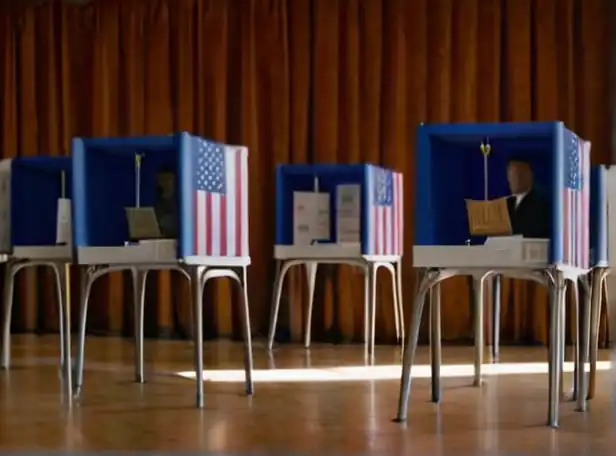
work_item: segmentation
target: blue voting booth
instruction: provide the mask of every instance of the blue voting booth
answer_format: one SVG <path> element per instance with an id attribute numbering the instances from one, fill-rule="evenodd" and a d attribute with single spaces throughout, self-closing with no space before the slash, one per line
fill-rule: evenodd
<path id="1" fill-rule="evenodd" d="M 13 246 L 51 246 L 56 245 L 57 233 L 58 199 L 63 198 L 69 198 L 72 193 L 72 162 L 70 157 L 36 156 L 38 157 L 18 157 L 11 160 L 10 199 L 11 238 Z"/>
<path id="2" fill-rule="evenodd" d="M 74 138 L 72 142 L 73 188 L 78 189 L 74 196 L 74 239 L 78 265 L 100 265 L 100 268 L 85 268 L 85 297 L 90 293 L 92 283 L 99 277 L 114 270 L 130 270 L 132 274 L 137 316 L 135 336 L 136 357 L 135 380 L 144 382 L 143 355 L 143 315 L 146 277 L 149 271 L 165 269 L 180 271 L 192 281 L 192 300 L 196 355 L 197 407 L 203 407 L 203 378 L 202 295 L 205 281 L 225 276 L 239 283 L 243 290 L 246 386 L 247 393 L 252 394 L 252 354 L 249 311 L 246 291 L 247 267 L 250 263 L 248 247 L 248 151 L 246 147 L 225 145 L 184 132 L 167 135 L 115 138 Z M 82 388 L 87 312 L 87 298 L 82 301 L 76 381 L 77 392 Z"/>
<path id="3" fill-rule="evenodd" d="M 85 249 L 110 249 L 133 246 L 127 215 L 127 208 L 145 208 L 145 216 L 160 228 L 162 232 L 151 235 L 151 239 L 176 238 L 174 258 L 189 262 L 199 257 L 248 257 L 247 158 L 247 148 L 224 145 L 184 132 L 170 135 L 117 138 L 74 138 L 72 145 L 74 174 L 73 185 L 81 190 L 74 197 L 74 220 L 75 244 L 80 258 Z M 159 177 L 162 173 L 172 175 L 172 188 L 169 196 L 162 203 L 167 217 L 174 226 L 165 233 L 159 211 Z"/>
<path id="4" fill-rule="evenodd" d="M 590 237 L 591 253 L 590 258 L 592 267 L 609 267 L 608 246 L 608 190 L 607 186 L 608 174 L 606 166 L 601 165 L 591 167 L 591 193 L 590 216 Z"/>
<path id="5" fill-rule="evenodd" d="M 403 250 L 403 183 L 402 174 L 385 168 L 369 164 L 340 165 L 336 164 L 317 164 L 313 165 L 278 165 L 276 174 L 276 246 L 290 246 L 297 245 L 301 242 L 314 245 L 333 244 L 357 244 L 357 253 L 363 255 L 401 255 Z M 306 195 L 321 195 L 321 209 L 328 211 L 328 216 L 322 219 L 329 226 L 318 228 L 318 235 L 305 238 L 298 242 L 297 235 L 302 229 L 298 221 L 302 207 L 297 198 L 298 193 Z M 307 214 L 305 219 L 315 221 L 316 214 Z"/>
<path id="6" fill-rule="evenodd" d="M 565 127 L 562 121 L 548 122 L 508 123 L 421 124 L 417 130 L 415 231 L 413 262 L 422 272 L 414 302 L 412 324 L 404 359 L 397 420 L 406 421 L 411 382 L 411 374 L 426 294 L 444 280 L 459 275 L 466 275 L 472 278 L 475 344 L 474 385 L 481 386 L 483 355 L 483 292 L 485 280 L 496 275 L 508 275 L 534 281 L 550 287 L 550 369 L 548 423 L 555 428 L 558 424 L 559 391 L 564 341 L 559 335 L 564 329 L 565 283 L 585 276 L 590 268 L 591 238 L 590 231 L 591 197 L 590 144 Z M 515 170 L 531 167 L 534 180 L 531 191 L 513 196 L 508 180 L 528 179 L 528 173 Z M 432 401 L 440 400 L 440 355 L 432 363 Z M 431 343 L 439 346 L 434 352 L 440 353 L 440 327 L 437 322 L 431 329 L 434 335 Z M 535 202 L 530 210 L 528 203 L 522 230 L 522 206 L 531 193 Z M 431 305 L 433 323 L 440 321 L 440 305 Z M 434 288 L 431 304 L 438 303 L 438 288 Z M 509 167 L 510 162 L 517 162 L 516 166 Z"/>
<path id="7" fill-rule="evenodd" d="M 310 165 L 278 165 L 276 173 L 276 227 L 274 255 L 279 264 L 276 275 L 268 338 L 268 349 L 273 346 L 284 281 L 289 268 L 298 265 L 305 265 L 308 282 L 308 307 L 306 315 L 304 334 L 304 347 L 309 348 L 311 336 L 311 318 L 318 263 L 343 264 L 359 267 L 364 270 L 365 290 L 365 344 L 367 357 L 374 358 L 374 325 L 376 310 L 376 270 L 382 267 L 388 270 L 392 275 L 394 313 L 396 329 L 399 340 L 403 339 L 404 329 L 403 321 L 401 257 L 403 253 L 404 214 L 403 195 L 403 177 L 401 173 L 371 164 L 314 164 Z"/>
<path id="8" fill-rule="evenodd" d="M 501 198 L 510 195 L 507 179 L 507 162 L 512 159 L 521 159 L 531 165 L 535 181 L 534 188 L 544 196 L 548 204 L 549 218 L 549 263 L 584 268 L 588 268 L 588 255 L 581 259 L 579 252 L 589 248 L 588 230 L 583 230 L 577 222 L 578 218 L 587 224 L 589 216 L 590 145 L 564 126 L 563 122 L 536 122 L 528 123 L 424 124 L 418 127 L 415 246 L 454 246 L 468 243 L 481 244 L 485 239 L 478 239 L 470 233 L 466 204 L 466 199 L 475 200 Z M 481 150 L 481 144 L 490 144 L 490 153 L 486 160 Z"/>

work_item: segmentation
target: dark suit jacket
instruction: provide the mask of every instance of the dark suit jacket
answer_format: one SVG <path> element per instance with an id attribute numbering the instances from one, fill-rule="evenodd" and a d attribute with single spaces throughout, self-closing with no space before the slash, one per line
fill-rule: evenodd
<path id="1" fill-rule="evenodd" d="M 537 191 L 533 189 L 526 195 L 517 208 L 515 206 L 516 200 L 515 196 L 509 197 L 507 202 L 508 206 L 512 229 L 514 235 L 522 235 L 528 238 L 550 238 L 550 226 L 551 212 L 547 199 Z"/>

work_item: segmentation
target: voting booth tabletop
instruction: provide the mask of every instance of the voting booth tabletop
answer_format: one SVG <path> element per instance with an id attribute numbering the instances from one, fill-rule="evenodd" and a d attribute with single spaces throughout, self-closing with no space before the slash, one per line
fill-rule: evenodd
<path id="1" fill-rule="evenodd" d="M 415 398 L 406 427 L 391 422 L 399 377 L 400 350 L 390 346 L 377 346 L 378 367 L 364 368 L 362 346 L 345 347 L 315 344 L 308 353 L 302 347 L 282 346 L 271 355 L 262 350 L 255 351 L 255 377 L 259 393 L 252 401 L 237 392 L 243 376 L 231 368 L 242 358 L 243 345 L 223 340 L 205 343 L 207 389 L 206 408 L 197 412 L 192 406 L 193 381 L 177 374 L 194 371 L 189 341 L 148 340 L 144 348 L 156 361 L 143 386 L 129 383 L 133 365 L 133 341 L 108 337 L 92 338 L 89 348 L 92 361 L 86 375 L 89 386 L 71 415 L 62 407 L 56 370 L 57 336 L 17 335 L 15 339 L 15 371 L 0 373 L 0 412 L 2 416 L 2 447 L 6 452 L 26 450 L 47 454 L 56 450 L 77 452 L 124 451 L 228 456 L 283 454 L 315 455 L 319 454 L 372 455 L 537 455 L 612 455 L 614 422 L 611 374 L 601 369 L 592 414 L 579 414 L 568 404 L 562 409 L 562 429 L 551 433 L 542 426 L 545 418 L 545 348 L 502 347 L 501 372 L 488 376 L 483 391 L 469 388 L 469 347 L 447 347 L 443 354 L 446 367 L 444 385 L 446 400 L 438 407 L 424 399 L 429 396 L 429 348 L 419 348 Z M 609 353 L 602 353 L 602 361 L 609 359 Z"/>

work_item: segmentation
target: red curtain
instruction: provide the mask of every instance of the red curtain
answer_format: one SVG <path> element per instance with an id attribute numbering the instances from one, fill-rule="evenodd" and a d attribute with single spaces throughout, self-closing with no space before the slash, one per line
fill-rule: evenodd
<path id="1" fill-rule="evenodd" d="M 593 142 L 593 161 L 607 163 L 610 157 L 609 0 L 121 0 L 97 1 L 83 7 L 57 2 L 3 12 L 0 18 L 0 134 L 3 155 L 68 154 L 71 136 L 130 135 L 188 130 L 221 141 L 249 146 L 251 244 L 250 290 L 252 317 L 261 331 L 267 320 L 272 283 L 274 165 L 278 163 L 371 161 L 389 166 L 406 173 L 406 246 L 412 246 L 413 226 L 414 130 L 418 122 L 564 120 L 569 127 Z M 347 268 L 324 268 L 317 296 L 316 338 L 335 322 L 348 340 L 362 338 L 362 280 Z M 503 322 L 505 340 L 542 342 L 546 338 L 546 292 L 532 285 L 507 281 L 504 285 Z M 151 282 L 147 311 L 151 334 L 171 334 L 188 330 L 187 288 L 180 278 L 163 271 Z M 23 273 L 14 328 L 26 330 L 57 328 L 53 288 L 46 271 L 34 270 Z M 131 328 L 130 282 L 116 272 L 96 287 L 91 328 L 113 334 Z M 468 292 L 465 278 L 448 280 L 443 287 L 443 335 L 450 340 L 465 337 L 470 332 Z M 231 285 L 222 281 L 208 290 L 206 316 L 210 335 L 230 335 L 236 325 Z M 301 337 L 303 273 L 293 273 L 285 304 L 294 307 L 289 325 L 293 339 Z M 392 340 L 394 334 L 390 287 L 386 277 L 379 292 L 378 334 L 380 340 Z M 410 310 L 413 277 L 410 247 L 404 260 L 405 306 Z"/>

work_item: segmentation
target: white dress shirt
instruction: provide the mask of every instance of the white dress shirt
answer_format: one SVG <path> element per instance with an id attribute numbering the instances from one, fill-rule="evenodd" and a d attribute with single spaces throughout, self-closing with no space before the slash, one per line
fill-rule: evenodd
<path id="1" fill-rule="evenodd" d="M 525 192 L 523 193 L 511 195 L 514 196 L 516 198 L 515 203 L 515 209 L 517 209 L 525 197 L 527 196 L 528 192 Z"/>

